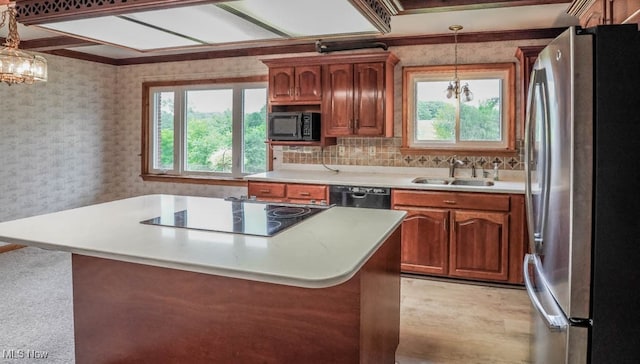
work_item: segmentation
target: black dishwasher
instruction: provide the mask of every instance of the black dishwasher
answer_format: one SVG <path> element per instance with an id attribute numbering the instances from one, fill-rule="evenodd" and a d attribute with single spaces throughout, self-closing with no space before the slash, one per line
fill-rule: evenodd
<path id="1" fill-rule="evenodd" d="M 391 205 L 391 199 L 390 188 L 378 187 L 346 186 L 336 185 L 332 185 L 329 187 L 330 199 L 329 203 L 337 206 L 354 207 L 384 209 L 390 209 Z"/>

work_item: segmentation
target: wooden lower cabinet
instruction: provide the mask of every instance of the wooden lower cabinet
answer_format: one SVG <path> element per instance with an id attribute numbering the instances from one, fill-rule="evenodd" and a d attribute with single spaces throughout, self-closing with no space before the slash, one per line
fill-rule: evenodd
<path id="1" fill-rule="evenodd" d="M 328 187 L 325 185 L 299 184 L 272 182 L 257 182 L 249 181 L 248 186 L 248 195 L 262 201 L 307 204 L 327 204 L 329 199 L 328 192 Z"/>
<path id="2" fill-rule="evenodd" d="M 402 269 L 408 271 L 430 274 L 446 275 L 448 271 L 449 228 L 448 227 L 449 211 L 440 209 L 416 208 L 412 208 L 406 211 L 408 213 L 402 225 Z"/>
<path id="3" fill-rule="evenodd" d="M 482 279 L 504 281 L 508 279 L 509 213 L 502 213 L 453 210 L 452 214 L 451 225 L 452 232 L 450 241 L 449 262 L 449 275 L 463 278 Z"/>
<path id="4" fill-rule="evenodd" d="M 522 260 L 525 253 L 524 208 L 524 197 L 519 195 L 476 193 L 438 192 L 403 190 L 393 190 L 392 208 L 409 212 L 402 225 L 402 272 L 487 281 L 522 284 Z"/>

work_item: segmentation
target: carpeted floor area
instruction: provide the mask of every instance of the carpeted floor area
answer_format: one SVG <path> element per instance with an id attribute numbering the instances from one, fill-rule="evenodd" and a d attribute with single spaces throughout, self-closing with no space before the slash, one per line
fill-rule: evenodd
<path id="1" fill-rule="evenodd" d="M 65 364 L 74 363 L 73 311 L 72 302 L 71 254 L 28 247 L 0 254 L 0 363 L 46 363 Z"/>

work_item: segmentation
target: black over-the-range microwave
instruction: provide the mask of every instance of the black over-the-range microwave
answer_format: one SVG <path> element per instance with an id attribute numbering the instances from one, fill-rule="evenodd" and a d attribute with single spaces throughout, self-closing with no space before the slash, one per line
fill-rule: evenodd
<path id="1" fill-rule="evenodd" d="M 268 118 L 268 139 L 276 141 L 319 141 L 321 134 L 321 114 L 318 112 L 270 112 Z"/>

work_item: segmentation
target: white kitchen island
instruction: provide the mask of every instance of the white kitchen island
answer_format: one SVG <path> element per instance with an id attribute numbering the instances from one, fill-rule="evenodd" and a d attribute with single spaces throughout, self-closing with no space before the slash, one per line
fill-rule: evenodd
<path id="1" fill-rule="evenodd" d="M 331 207 L 271 237 L 256 236 L 141 224 L 143 220 L 184 210 L 215 215 L 231 202 L 218 199 L 165 195 L 148 195 L 49 214 L 0 223 L 0 241 L 73 252 L 74 319 L 77 363 L 145 362 L 294 363 L 393 363 L 398 342 L 400 286 L 400 225 L 405 213 L 398 211 Z"/>

